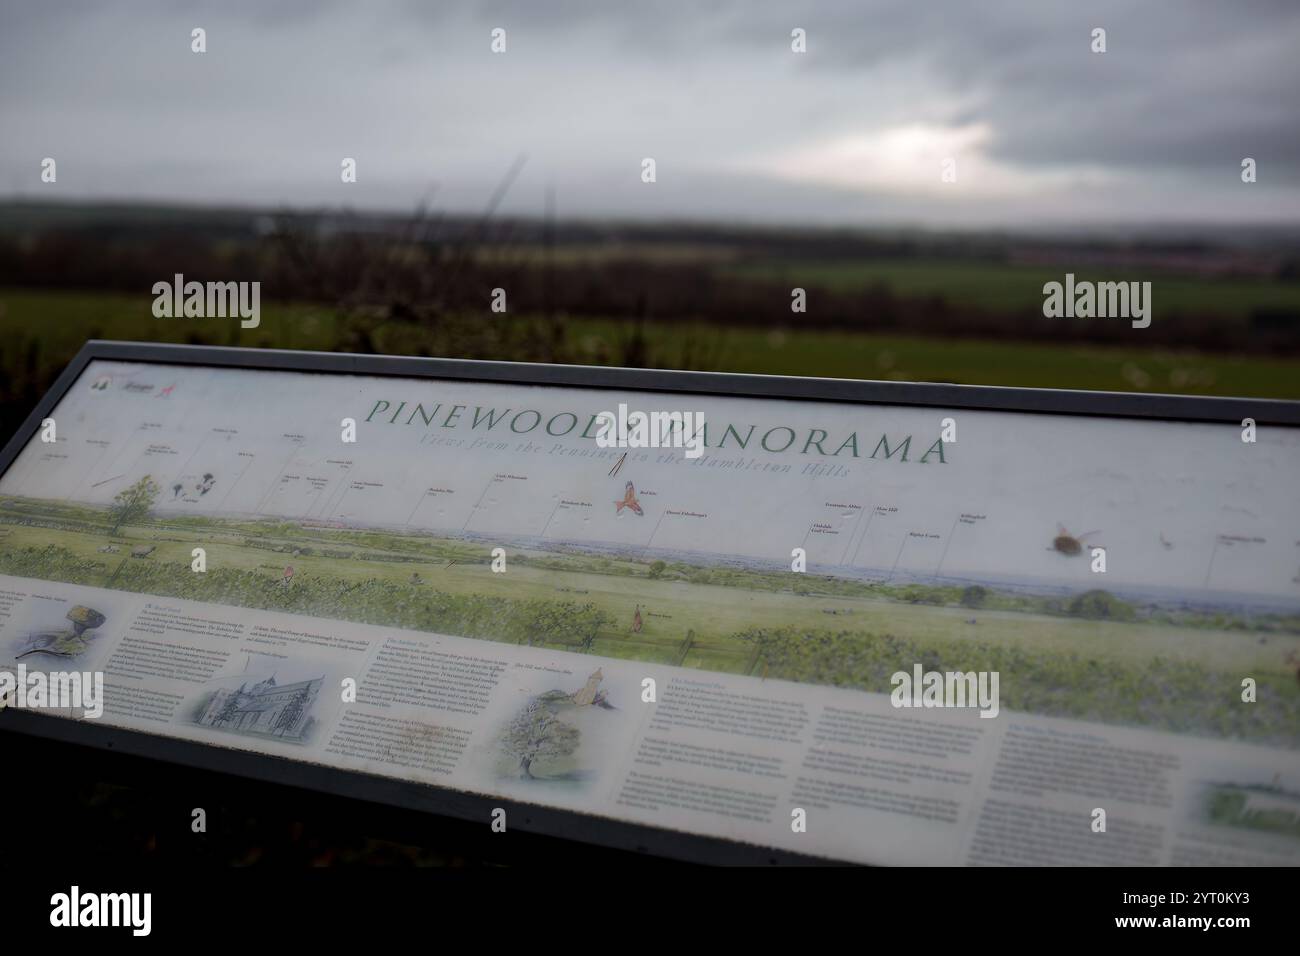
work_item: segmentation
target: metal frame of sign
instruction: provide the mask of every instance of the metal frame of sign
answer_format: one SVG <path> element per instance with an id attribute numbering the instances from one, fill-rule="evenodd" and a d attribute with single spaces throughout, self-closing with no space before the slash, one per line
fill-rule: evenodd
<path id="1" fill-rule="evenodd" d="M 0 474 L 4 473 L 92 359 L 320 373 L 440 379 L 867 404 L 1203 422 L 1240 423 L 1249 417 L 1259 425 L 1300 427 L 1300 402 L 1274 400 L 1052 390 L 573 366 L 91 340 L 85 344 L 0 453 Z M 488 824 L 492 808 L 505 807 L 511 827 L 554 837 L 703 863 L 764 865 L 827 863 L 822 858 L 451 789 L 32 712 L 8 708 L 0 714 L 0 729 L 224 773 Z"/>

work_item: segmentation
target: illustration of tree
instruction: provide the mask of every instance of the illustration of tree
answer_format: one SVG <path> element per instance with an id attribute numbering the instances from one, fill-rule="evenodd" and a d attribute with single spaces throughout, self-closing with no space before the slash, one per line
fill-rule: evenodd
<path id="1" fill-rule="evenodd" d="M 1094 619 L 1134 620 L 1136 613 L 1133 606 L 1105 590 L 1093 589 L 1075 597 L 1068 606 L 1068 613 L 1074 616 Z"/>
<path id="2" fill-rule="evenodd" d="M 224 703 L 221 709 L 214 719 L 214 725 L 220 725 L 230 723 L 235 719 L 239 706 L 239 694 L 231 694 Z"/>
<path id="3" fill-rule="evenodd" d="M 579 645 L 584 652 L 590 652 L 604 622 L 605 615 L 599 611 L 595 613 L 587 615 L 583 633 Z"/>
<path id="4" fill-rule="evenodd" d="M 650 566 L 648 576 L 653 579 L 657 579 L 661 577 L 666 569 L 667 565 L 663 560 L 655 560 Z"/>
<path id="5" fill-rule="evenodd" d="M 309 688 L 304 688 L 295 695 L 285 707 L 276 723 L 274 730 L 280 732 L 291 729 L 303 714 L 309 694 Z"/>
<path id="6" fill-rule="evenodd" d="M 114 522 L 111 534 L 115 536 L 122 525 L 138 523 L 147 516 L 160 489 L 151 476 L 147 475 L 115 496 L 110 512 Z"/>
<path id="7" fill-rule="evenodd" d="M 519 770 L 524 777 L 535 779 L 530 766 L 539 758 L 553 759 L 573 755 L 577 750 L 581 735 L 577 728 L 559 719 L 554 712 L 539 700 L 534 699 L 514 718 L 502 738 L 502 748 L 504 752 L 519 759 Z"/>

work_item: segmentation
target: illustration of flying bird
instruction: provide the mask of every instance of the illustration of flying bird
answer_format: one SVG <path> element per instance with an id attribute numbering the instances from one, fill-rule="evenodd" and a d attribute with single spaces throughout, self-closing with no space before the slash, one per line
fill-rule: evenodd
<path id="1" fill-rule="evenodd" d="M 616 515 L 621 513 L 625 507 L 641 517 L 644 513 L 636 495 L 636 491 L 632 482 L 628 481 L 626 484 L 624 499 L 614 501 L 616 508 Z"/>

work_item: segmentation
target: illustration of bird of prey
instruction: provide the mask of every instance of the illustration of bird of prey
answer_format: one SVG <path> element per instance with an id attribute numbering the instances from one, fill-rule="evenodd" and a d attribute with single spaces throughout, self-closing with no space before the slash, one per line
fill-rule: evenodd
<path id="1" fill-rule="evenodd" d="M 616 515 L 621 514 L 624 508 L 628 509 L 639 516 L 644 514 L 643 510 L 638 501 L 635 488 L 632 482 L 626 482 L 625 494 L 623 498 L 614 502 L 616 506 Z"/>

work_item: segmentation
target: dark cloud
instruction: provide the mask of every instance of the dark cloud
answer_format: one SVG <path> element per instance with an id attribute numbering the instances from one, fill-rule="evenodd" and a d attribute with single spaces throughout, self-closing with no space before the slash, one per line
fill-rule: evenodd
<path id="1" fill-rule="evenodd" d="M 437 179 L 448 196 L 479 196 L 520 151 L 531 156 L 528 175 L 556 182 L 583 212 L 785 218 L 889 213 L 925 219 L 1000 218 L 1011 206 L 975 200 L 959 209 L 933 197 L 846 191 L 823 183 L 765 181 L 756 161 L 797 147 L 905 126 L 987 128 L 986 159 L 1027 176 L 1088 169 L 1113 185 L 1066 189 L 1042 199 L 1044 216 L 1101 215 L 1108 209 L 1155 217 L 1300 218 L 1300 142 L 1294 101 L 1300 85 L 1300 3 L 1196 0 L 1070 3 L 1014 2 L 609 2 L 605 0 L 493 0 L 463 4 L 395 0 L 382 4 L 141 2 L 111 9 L 95 3 L 7 4 L 0 14 L 0 185 L 29 194 L 33 158 L 58 153 L 68 188 L 104 194 L 323 202 L 337 195 L 324 171 L 355 153 L 363 174 L 351 201 L 404 203 Z M 648 193 L 625 170 L 653 154 L 665 168 L 658 192 Z M 1236 170 L 1244 155 L 1259 160 L 1261 196 L 1243 194 Z M 202 24 L 210 33 L 207 60 L 188 54 L 188 29 Z M 510 53 L 493 58 L 486 47 L 491 26 L 508 28 Z M 791 28 L 807 29 L 809 53 L 799 58 L 788 52 Z M 1089 51 L 1092 28 L 1107 29 L 1107 54 Z"/>

